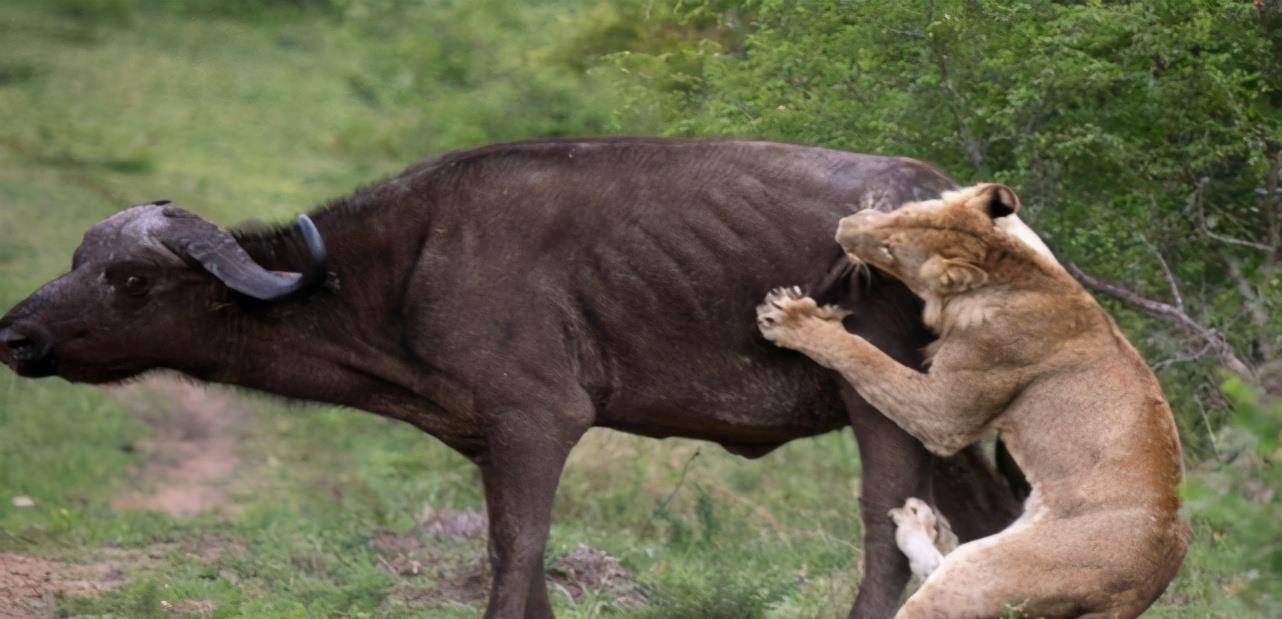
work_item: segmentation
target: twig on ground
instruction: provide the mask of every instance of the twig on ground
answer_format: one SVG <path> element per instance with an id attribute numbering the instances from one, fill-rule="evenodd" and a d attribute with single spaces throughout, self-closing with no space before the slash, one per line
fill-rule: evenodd
<path id="1" fill-rule="evenodd" d="M 644 535 L 649 532 L 655 518 L 666 510 L 668 506 L 683 486 L 692 463 L 702 450 L 697 448 L 686 461 L 683 466 L 678 480 L 672 491 L 664 498 L 652 513 L 650 517 L 642 528 L 641 533 Z"/>

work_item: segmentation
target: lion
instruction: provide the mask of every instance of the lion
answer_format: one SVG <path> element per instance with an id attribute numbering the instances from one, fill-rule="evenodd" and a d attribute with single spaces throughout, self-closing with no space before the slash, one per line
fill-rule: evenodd
<path id="1" fill-rule="evenodd" d="M 899 528 L 897 541 L 924 582 L 897 613 L 897 618 L 994 617 L 1015 608 L 1032 617 L 1135 617 L 1151 605 L 1175 575 L 1187 549 L 1189 529 L 1180 518 L 1177 489 L 1182 477 L 1181 448 L 1174 419 L 1154 374 L 1095 300 L 1044 250 L 1002 221 L 1020 208 L 1016 193 L 1001 184 L 981 184 L 888 212 L 865 210 L 842 219 L 835 239 L 855 263 L 875 268 L 903 282 L 924 301 L 924 323 L 939 336 L 927 349 L 928 370 L 905 367 L 841 325 L 845 310 L 819 305 L 795 288 L 774 290 L 758 308 L 758 328 L 771 343 L 801 352 L 838 373 L 869 402 L 936 454 L 951 455 L 996 431 L 1032 486 L 1022 516 L 1002 532 L 958 546 L 949 553 L 931 506 L 916 498 L 891 513 Z"/>

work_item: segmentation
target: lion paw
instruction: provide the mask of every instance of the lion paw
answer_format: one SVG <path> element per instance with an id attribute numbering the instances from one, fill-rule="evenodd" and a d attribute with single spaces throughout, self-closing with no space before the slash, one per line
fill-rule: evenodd
<path id="1" fill-rule="evenodd" d="M 815 300 L 803 294 L 799 287 L 774 288 L 765 298 L 764 302 L 757 307 L 757 320 L 759 329 L 766 338 L 778 345 L 795 349 L 799 339 L 798 333 L 808 324 L 823 323 L 839 323 L 849 312 L 835 306 L 829 305 L 819 306 Z"/>
<path id="2" fill-rule="evenodd" d="M 934 511 L 926 502 L 914 497 L 910 497 L 901 508 L 890 509 L 889 515 L 897 526 L 897 532 L 902 531 L 906 533 L 922 533 L 933 542 L 938 536 L 937 519 Z"/>
<path id="3" fill-rule="evenodd" d="M 912 571 L 919 576 L 927 575 L 937 568 L 944 555 L 956 548 L 958 540 L 948 523 L 941 514 L 937 514 L 928 504 L 918 498 L 908 498 L 903 507 L 889 510 L 889 515 L 896 524 L 896 543 L 909 560 Z"/>

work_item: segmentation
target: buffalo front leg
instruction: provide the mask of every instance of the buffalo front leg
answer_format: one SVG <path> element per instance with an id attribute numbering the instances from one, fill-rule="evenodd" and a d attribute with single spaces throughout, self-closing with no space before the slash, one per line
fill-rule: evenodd
<path id="1" fill-rule="evenodd" d="M 568 453 L 581 434 L 579 430 L 571 433 L 557 432 L 554 424 L 534 423 L 532 419 L 514 411 L 504 415 L 489 438 L 490 445 L 480 462 L 489 522 L 488 554 L 492 570 L 492 581 L 485 619 L 544 619 L 553 617 L 545 586 L 543 556 L 550 525 L 551 511 L 559 479 Z"/>

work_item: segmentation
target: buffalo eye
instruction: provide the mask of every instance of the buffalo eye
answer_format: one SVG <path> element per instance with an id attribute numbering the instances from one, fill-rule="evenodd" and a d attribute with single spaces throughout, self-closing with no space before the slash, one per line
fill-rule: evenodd
<path id="1" fill-rule="evenodd" d="M 140 296 L 146 293 L 148 289 L 148 281 L 143 277 L 135 275 L 130 275 L 123 281 L 122 288 L 125 293 L 134 296 Z"/>

